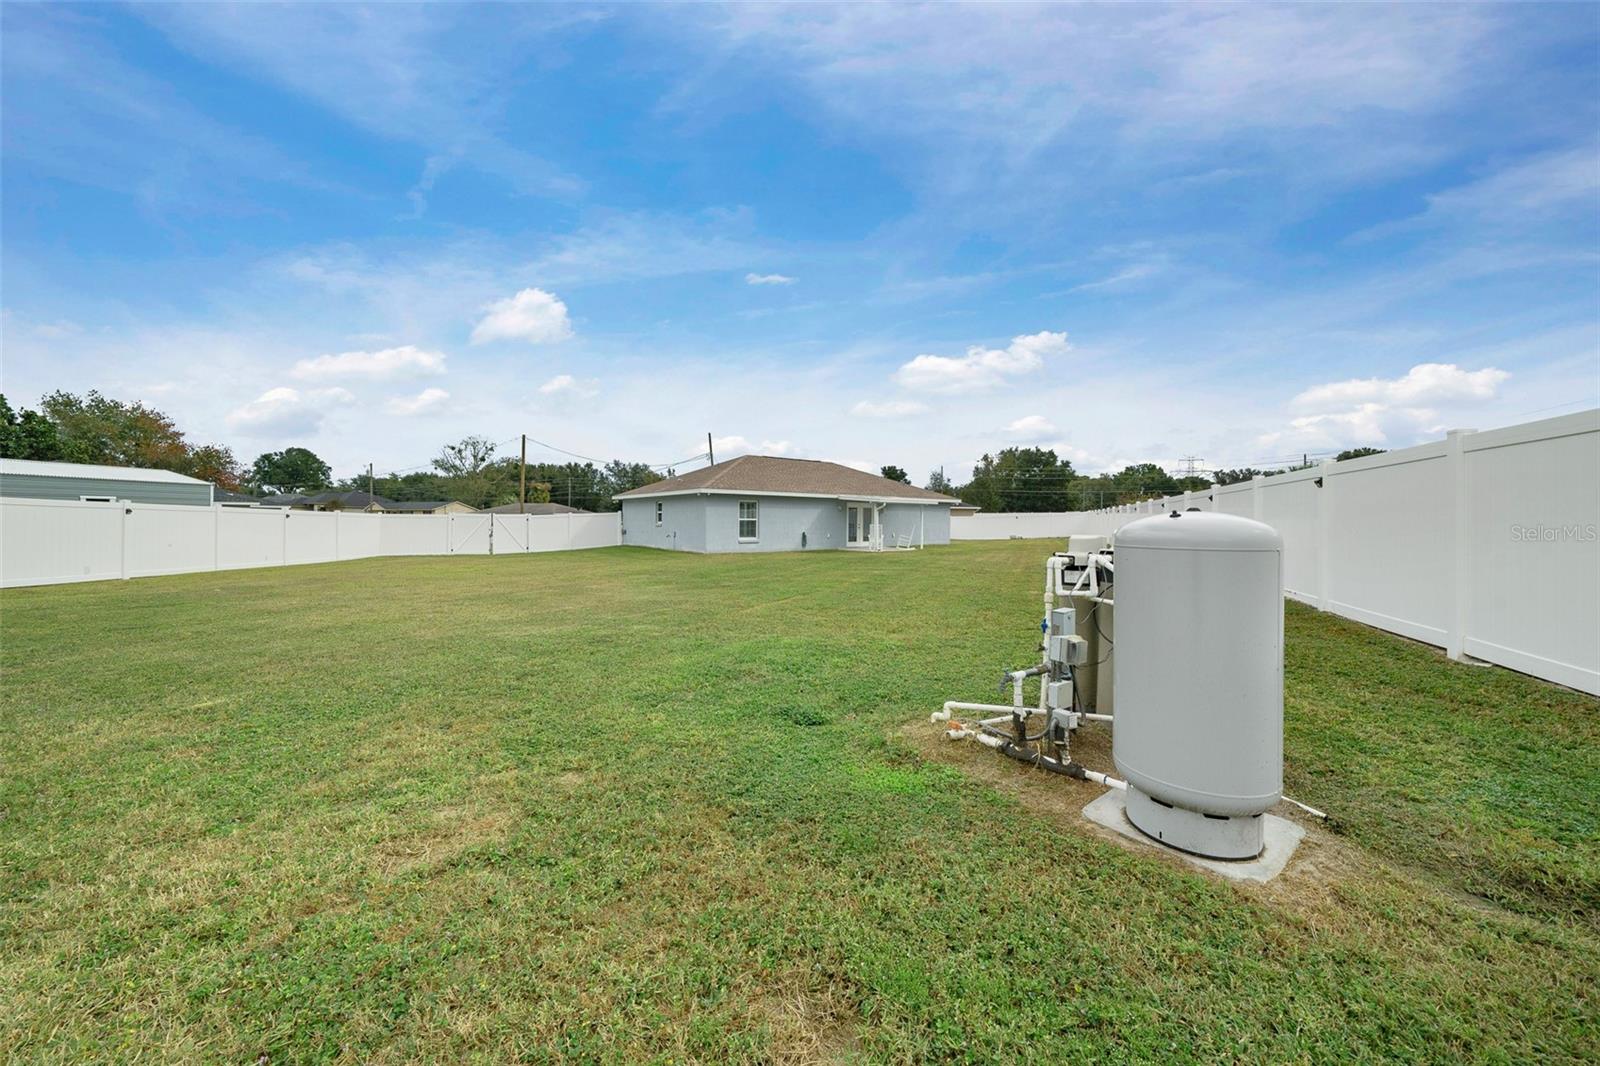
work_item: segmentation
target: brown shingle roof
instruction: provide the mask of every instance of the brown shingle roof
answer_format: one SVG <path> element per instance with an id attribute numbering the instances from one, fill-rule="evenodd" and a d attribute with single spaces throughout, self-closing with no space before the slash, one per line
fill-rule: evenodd
<path id="1" fill-rule="evenodd" d="M 832 462 L 752 455 L 746 455 L 676 477 L 617 494 L 618 499 L 642 497 L 679 492 L 710 492 L 775 493 L 884 499 L 889 498 L 922 501 L 957 502 L 951 497 L 880 477 Z"/>

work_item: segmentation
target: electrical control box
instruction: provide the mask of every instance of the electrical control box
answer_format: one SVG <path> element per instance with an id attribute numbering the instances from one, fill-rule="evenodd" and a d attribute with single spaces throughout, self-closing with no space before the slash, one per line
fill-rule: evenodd
<path id="1" fill-rule="evenodd" d="M 1054 636 L 1074 633 L 1076 626 L 1076 609 L 1059 607 L 1051 610 L 1049 618 L 1050 628 L 1050 635 Z"/>
<path id="2" fill-rule="evenodd" d="M 1050 636 L 1048 640 L 1048 656 L 1051 661 L 1070 666 L 1080 666 L 1088 661 L 1088 644 L 1084 639 L 1069 631 L 1063 634 Z"/>
<path id="3" fill-rule="evenodd" d="M 1050 711 L 1049 724 L 1049 735 L 1054 739 L 1065 738 L 1076 730 L 1080 723 L 1081 715 L 1065 708 L 1058 708 Z"/>
<path id="4" fill-rule="evenodd" d="M 1046 704 L 1050 709 L 1061 708 L 1071 708 L 1073 702 L 1072 693 L 1072 682 L 1068 680 L 1047 682 Z"/>

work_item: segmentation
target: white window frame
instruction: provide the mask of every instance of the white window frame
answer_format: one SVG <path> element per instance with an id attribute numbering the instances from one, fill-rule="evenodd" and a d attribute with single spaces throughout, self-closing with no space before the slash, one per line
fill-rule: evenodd
<path id="1" fill-rule="evenodd" d="M 661 501 L 655 501 L 655 513 L 654 524 L 657 528 L 663 525 L 664 511 L 664 503 Z"/>
<path id="2" fill-rule="evenodd" d="M 738 513 L 736 530 L 738 543 L 759 543 L 759 500 L 739 500 L 738 505 Z M 753 532 L 751 536 L 743 536 L 745 521 L 752 523 Z M 752 510 L 751 516 L 747 519 L 744 512 L 747 504 Z"/>

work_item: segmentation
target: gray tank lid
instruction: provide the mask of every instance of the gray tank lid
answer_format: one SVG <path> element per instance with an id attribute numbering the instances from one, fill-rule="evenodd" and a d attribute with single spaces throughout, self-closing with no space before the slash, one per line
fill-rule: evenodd
<path id="1" fill-rule="evenodd" d="M 1120 527 L 1114 534 L 1115 547 L 1119 552 L 1127 548 L 1205 551 L 1282 552 L 1282 538 L 1271 526 L 1240 516 L 1210 512 L 1175 512 L 1140 519 Z"/>

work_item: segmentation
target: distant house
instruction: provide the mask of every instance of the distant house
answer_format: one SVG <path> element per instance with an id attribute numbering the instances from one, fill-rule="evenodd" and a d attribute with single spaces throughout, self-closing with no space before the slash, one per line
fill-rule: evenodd
<path id="1" fill-rule="evenodd" d="M 423 514 L 475 513 L 476 509 L 458 501 L 394 501 L 380 496 L 358 491 L 337 492 L 327 491 L 314 494 L 282 494 L 260 498 L 261 505 L 320 511 L 345 511 L 375 513 Z"/>
<path id="2" fill-rule="evenodd" d="M 58 500 L 124 501 L 142 503 L 211 506 L 215 487 L 209 482 L 169 471 L 157 469 L 12 459 L 0 459 L 0 496 Z"/>
<path id="3" fill-rule="evenodd" d="M 958 503 L 951 507 L 951 515 L 954 517 L 969 517 L 977 514 L 982 509 L 979 506 L 962 503 Z"/>
<path id="4" fill-rule="evenodd" d="M 392 502 L 382 497 L 359 491 L 336 492 L 326 491 L 314 494 L 272 498 L 281 501 L 280 505 L 307 510 L 330 511 L 381 512 L 393 506 Z"/>
<path id="5" fill-rule="evenodd" d="M 522 505 L 514 503 L 488 508 L 486 513 L 507 514 L 525 513 L 531 515 L 586 514 L 594 513 L 557 503 L 530 503 Z"/>
<path id="6" fill-rule="evenodd" d="M 251 507 L 274 506 L 267 502 L 266 498 L 243 493 L 217 489 L 214 495 L 214 502 L 219 505 L 230 507 Z"/>
<path id="7" fill-rule="evenodd" d="M 459 501 L 400 501 L 387 503 L 382 509 L 385 513 L 402 514 L 456 514 L 477 513 L 477 509 Z"/>
<path id="8" fill-rule="evenodd" d="M 829 462 L 753 455 L 743 456 L 684 475 L 621 493 L 623 544 L 702 552 L 752 552 L 815 549 L 866 549 L 948 543 L 954 498 Z"/>

